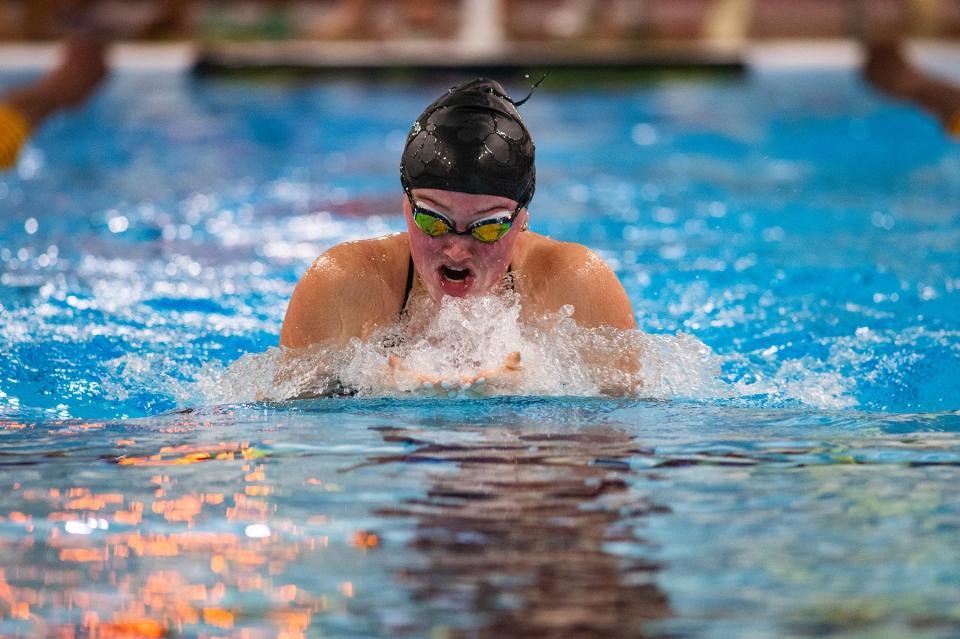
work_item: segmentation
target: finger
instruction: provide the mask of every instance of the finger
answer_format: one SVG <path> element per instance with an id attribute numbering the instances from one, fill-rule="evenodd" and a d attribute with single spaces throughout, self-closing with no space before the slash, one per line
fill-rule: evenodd
<path id="1" fill-rule="evenodd" d="M 515 370 L 521 368 L 521 363 L 520 365 L 521 358 L 520 354 L 517 350 L 508 354 L 504 360 L 503 367 L 511 370 Z"/>
<path id="2" fill-rule="evenodd" d="M 420 374 L 415 377 L 416 381 L 421 383 L 425 387 L 429 387 L 436 386 L 440 380 L 434 377 L 429 376 Z"/>

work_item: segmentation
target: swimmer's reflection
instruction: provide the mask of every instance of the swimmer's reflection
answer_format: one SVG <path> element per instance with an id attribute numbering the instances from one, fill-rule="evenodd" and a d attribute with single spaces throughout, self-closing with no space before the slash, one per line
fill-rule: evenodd
<path id="1" fill-rule="evenodd" d="M 618 557 L 605 551 L 606 544 L 621 541 L 641 549 L 643 542 L 631 534 L 637 518 L 663 509 L 628 491 L 624 478 L 629 469 L 626 460 L 638 451 L 634 439 L 614 429 L 594 428 L 577 432 L 549 433 L 500 428 L 480 430 L 482 440 L 452 445 L 426 441 L 427 432 L 390 428 L 382 430 L 386 441 L 405 441 L 416 448 L 406 455 L 376 458 L 375 463 L 455 462 L 456 472 L 438 474 L 425 499 L 406 502 L 405 506 L 383 514 L 416 517 L 416 530 L 411 545 L 425 555 L 426 564 L 418 568 L 404 568 L 402 577 L 418 600 L 462 623 L 464 613 L 477 617 L 479 628 L 451 632 L 453 636 L 514 637 L 651 637 L 645 623 L 671 615 L 668 599 L 655 583 L 658 566 L 646 559 Z"/>

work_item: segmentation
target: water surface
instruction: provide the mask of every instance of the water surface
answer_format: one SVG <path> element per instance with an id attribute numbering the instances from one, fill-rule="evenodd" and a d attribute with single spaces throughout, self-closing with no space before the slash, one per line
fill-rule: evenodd
<path id="1" fill-rule="evenodd" d="M 710 348 L 711 358 L 656 400 L 567 397 L 464 399 L 374 398 L 252 403 L 264 371 L 229 366 L 274 347 L 292 286 L 313 259 L 333 243 L 402 229 L 397 161 L 408 124 L 442 86 L 197 81 L 179 74 L 120 74 L 85 110 L 53 121 L 36 136 L 16 172 L 0 177 L 0 633 L 204 636 L 684 636 L 952 636 L 958 626 L 958 430 L 960 150 L 923 114 L 872 94 L 849 72 L 777 72 L 718 82 L 676 80 L 618 90 L 540 91 L 522 108 L 538 145 L 538 193 L 531 207 L 533 231 L 588 243 L 613 266 L 634 303 L 641 330 L 667 339 L 684 332 Z"/>

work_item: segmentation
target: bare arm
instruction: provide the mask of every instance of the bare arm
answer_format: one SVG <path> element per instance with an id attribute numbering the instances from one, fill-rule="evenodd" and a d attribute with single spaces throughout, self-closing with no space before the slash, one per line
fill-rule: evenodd
<path id="1" fill-rule="evenodd" d="M 339 299 L 346 279 L 345 269 L 339 260 L 328 252 L 317 259 L 311 266 L 297 285 L 289 302 L 280 334 L 280 345 L 292 348 L 303 348 L 313 344 L 334 340 L 340 342 L 350 337 L 345 335 L 343 314 L 347 311 Z"/>
<path id="2" fill-rule="evenodd" d="M 614 272 L 600 257 L 582 245 L 569 243 L 561 245 L 554 255 L 560 257 L 549 266 L 553 276 L 549 294 L 548 311 L 568 304 L 574 307 L 572 318 L 580 326 L 592 329 L 615 329 L 619 331 L 635 329 L 636 323 L 633 308 L 627 293 Z M 589 368 L 601 392 L 607 395 L 619 396 L 638 392 L 644 385 L 640 374 L 644 355 L 638 341 L 632 336 L 607 333 L 606 337 L 593 344 L 588 341 L 581 344 L 580 353 L 582 360 Z"/>
<path id="3" fill-rule="evenodd" d="M 0 99 L 0 170 L 10 169 L 16 162 L 20 149 L 30 135 L 46 118 L 57 110 L 74 106 L 86 99 L 106 74 L 103 45 L 93 37 L 85 35 L 77 35 L 66 41 L 64 58 L 58 67 L 36 81 L 10 89 Z"/>
<path id="4" fill-rule="evenodd" d="M 75 106 L 83 102 L 101 82 L 107 73 L 103 43 L 90 35 L 76 35 L 66 41 L 63 60 L 57 67 L 39 80 L 31 84 L 14 88 L 2 97 L 4 101 L 18 110 L 27 118 L 32 128 L 36 127 L 55 111 Z"/>
<path id="5" fill-rule="evenodd" d="M 564 244 L 558 264 L 554 266 L 555 279 L 551 287 L 554 307 L 570 304 L 574 307 L 573 319 L 581 326 L 594 328 L 606 326 L 623 330 L 635 328 L 636 324 L 632 304 L 617 276 L 601 258 L 584 246 L 576 244 Z"/>
<path id="6" fill-rule="evenodd" d="M 955 130 L 950 127 L 960 127 L 960 87 L 954 84 L 926 73 L 911 63 L 905 55 L 901 46 L 895 42 L 877 42 L 869 47 L 863 73 L 875 86 L 891 95 L 910 100 L 935 115 L 948 130 L 955 135 L 960 135 L 960 130 Z"/>
<path id="7" fill-rule="evenodd" d="M 302 398 L 326 395 L 336 388 L 329 347 L 344 343 L 362 331 L 355 318 L 359 317 L 357 291 L 365 289 L 362 276 L 357 276 L 355 247 L 336 246 L 318 258 L 311 266 L 297 285 L 289 303 L 281 330 L 280 346 L 284 348 L 277 363 L 273 383 L 279 398 Z"/>
<path id="8" fill-rule="evenodd" d="M 291 298 L 281 330 L 280 345 L 292 348 L 300 348 L 323 342 L 345 343 L 352 337 L 366 337 L 374 327 L 396 318 L 403 292 L 404 272 L 400 272 L 395 264 L 401 256 L 398 248 L 403 246 L 403 238 L 387 237 L 345 243 L 332 248 L 317 259 L 297 285 Z"/>

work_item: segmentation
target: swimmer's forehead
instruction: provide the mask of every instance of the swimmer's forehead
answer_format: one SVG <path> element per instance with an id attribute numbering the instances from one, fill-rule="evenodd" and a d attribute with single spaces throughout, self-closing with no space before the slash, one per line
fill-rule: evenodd
<path id="1" fill-rule="evenodd" d="M 412 190 L 413 197 L 418 203 L 431 206 L 443 212 L 460 213 L 467 215 L 480 215 L 515 209 L 518 202 L 509 198 L 496 195 L 476 194 L 427 188 L 417 188 Z"/>

